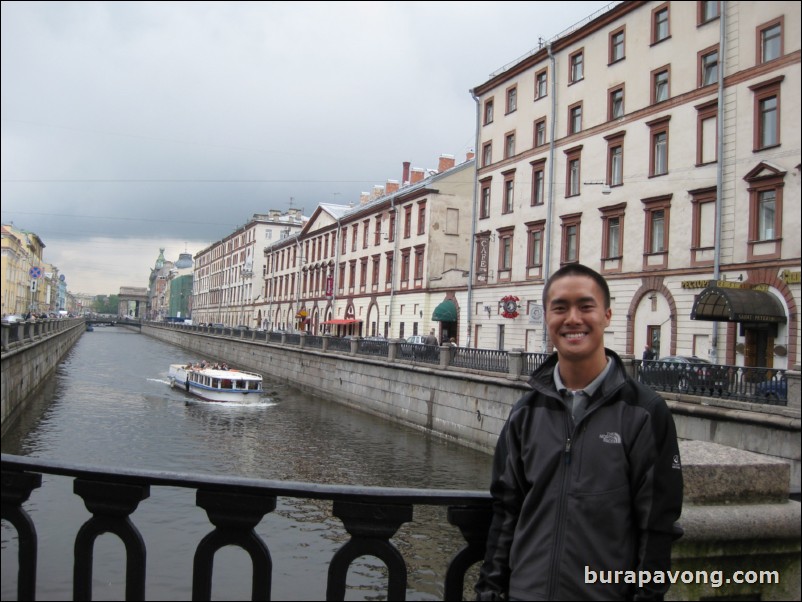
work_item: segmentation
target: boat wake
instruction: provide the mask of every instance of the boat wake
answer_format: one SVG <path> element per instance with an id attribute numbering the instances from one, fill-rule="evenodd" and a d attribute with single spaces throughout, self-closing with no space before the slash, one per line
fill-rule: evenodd
<path id="1" fill-rule="evenodd" d="M 220 402 L 212 401 L 208 401 L 196 398 L 188 399 L 184 402 L 188 405 L 196 405 L 205 407 L 234 408 L 241 408 L 245 407 L 250 408 L 262 408 L 280 405 L 270 397 L 263 397 L 256 401 L 244 401 L 240 402 L 232 401 Z"/>

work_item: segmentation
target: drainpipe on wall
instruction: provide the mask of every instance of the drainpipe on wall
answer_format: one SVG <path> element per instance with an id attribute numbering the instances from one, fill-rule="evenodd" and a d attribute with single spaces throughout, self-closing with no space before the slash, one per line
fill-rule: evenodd
<path id="1" fill-rule="evenodd" d="M 470 92 L 476 104 L 475 135 L 475 159 L 472 217 L 472 223 L 470 243 L 469 265 L 467 291 L 467 328 L 466 347 L 471 347 L 471 342 L 473 311 L 473 284 L 475 265 L 475 253 L 477 222 L 477 200 L 478 182 L 480 129 L 481 109 L 478 97 L 475 94 L 473 89 Z"/>
<path id="2" fill-rule="evenodd" d="M 718 67 L 717 131 L 717 155 L 715 228 L 714 237 L 715 242 L 714 251 L 714 270 L 713 274 L 714 280 L 718 280 L 720 276 L 721 234 L 722 225 L 721 223 L 723 182 L 723 153 L 724 149 L 723 138 L 724 97 L 724 74 L 726 43 L 726 14 L 727 2 L 721 2 L 720 35 Z M 710 361 L 718 364 L 718 336 L 719 322 L 713 321 L 712 326 L 711 345 L 708 353 Z"/>
<path id="3" fill-rule="evenodd" d="M 554 163 L 556 120 L 556 73 L 556 61 L 552 51 L 551 43 L 547 43 L 547 50 L 551 66 L 552 91 L 551 98 L 551 127 L 549 147 L 548 169 L 549 173 L 548 177 L 549 187 L 547 197 L 547 213 L 544 244 L 544 283 L 550 276 L 551 247 L 552 229 L 552 218 L 554 198 Z M 544 316 L 541 349 L 542 354 L 546 352 L 548 340 L 548 335 L 545 323 L 545 314 Z"/>
<path id="4" fill-rule="evenodd" d="M 332 280 L 331 313 L 332 311 L 331 319 L 336 318 L 336 307 L 339 267 L 339 261 L 341 249 L 341 221 L 342 217 L 338 217 L 337 220 L 336 249 L 334 271 Z"/>
<path id="5" fill-rule="evenodd" d="M 395 203 L 395 195 L 391 197 L 390 217 L 393 219 L 393 254 L 392 252 L 393 268 L 390 273 L 391 281 L 391 285 L 389 307 L 388 314 L 389 338 L 393 338 L 393 311 L 395 288 L 395 273 L 398 268 L 397 253 L 398 238 L 397 233 L 399 220 L 396 214 Z M 402 188 L 404 185 L 404 180 L 402 176 Z M 390 233 L 389 226 L 388 228 L 388 236 Z M 407 169 L 405 164 L 405 174 Z"/>

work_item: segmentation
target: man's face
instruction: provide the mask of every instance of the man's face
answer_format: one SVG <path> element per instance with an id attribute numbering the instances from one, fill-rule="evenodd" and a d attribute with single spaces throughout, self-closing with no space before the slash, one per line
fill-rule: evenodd
<path id="1" fill-rule="evenodd" d="M 561 360 L 580 361 L 599 353 L 603 354 L 603 333 L 610 322 L 611 308 L 605 308 L 604 294 L 594 280 L 589 277 L 580 275 L 568 275 L 551 283 L 545 310 L 545 318 L 549 336 L 556 348 Z"/>

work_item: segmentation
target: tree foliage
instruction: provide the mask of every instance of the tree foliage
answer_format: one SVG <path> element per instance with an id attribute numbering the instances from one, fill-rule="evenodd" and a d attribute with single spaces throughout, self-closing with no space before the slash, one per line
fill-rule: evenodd
<path id="1" fill-rule="evenodd" d="M 94 299 L 93 310 L 99 314 L 110 314 L 115 315 L 118 313 L 119 295 L 107 295 L 109 296 L 99 295 Z"/>

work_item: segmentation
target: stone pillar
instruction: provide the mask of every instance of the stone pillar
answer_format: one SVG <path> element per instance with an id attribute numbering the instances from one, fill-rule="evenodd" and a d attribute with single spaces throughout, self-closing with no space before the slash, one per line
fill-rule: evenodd
<path id="1" fill-rule="evenodd" d="M 304 349 L 306 341 L 307 336 L 307 332 L 301 332 L 299 336 L 299 347 L 300 349 Z"/>
<path id="2" fill-rule="evenodd" d="M 522 350 L 520 349 L 514 349 L 508 352 L 508 378 L 517 380 L 520 375 L 521 375 L 523 367 Z"/>
<path id="3" fill-rule="evenodd" d="M 357 336 L 351 336 L 350 339 L 350 355 L 357 355 L 358 351 L 359 343 L 360 338 Z"/>
<path id="4" fill-rule="evenodd" d="M 449 366 L 451 358 L 450 345 L 440 345 L 439 348 L 439 368 L 444 371 Z"/>
<path id="5" fill-rule="evenodd" d="M 623 364 L 627 374 L 633 379 L 638 380 L 637 371 L 633 361 L 635 358 L 635 356 L 630 354 L 620 354 Z"/>
<path id="6" fill-rule="evenodd" d="M 329 341 L 332 339 L 332 335 L 328 334 L 324 334 L 323 336 L 322 334 L 322 351 L 325 352 L 327 351 L 329 345 Z"/>
<path id="7" fill-rule="evenodd" d="M 670 587 L 666 600 L 713 600 L 717 598 L 771 600 L 800 599 L 800 503 L 789 500 L 789 465 L 781 460 L 709 442 L 695 441 L 680 441 L 680 448 L 685 488 L 683 510 L 679 522 L 685 534 L 673 545 L 671 570 L 684 577 Z M 776 582 L 736 583 L 736 575 L 746 579 L 763 574 Z"/>
<path id="8" fill-rule="evenodd" d="M 787 407 L 795 409 L 799 411 L 801 407 L 800 400 L 802 393 L 800 381 L 800 365 L 796 364 L 791 370 L 787 370 L 785 375 L 787 380 Z"/>
<path id="9" fill-rule="evenodd" d="M 388 341 L 388 361 L 393 362 L 397 357 L 398 353 L 399 345 L 402 341 L 399 339 L 392 339 Z"/>

